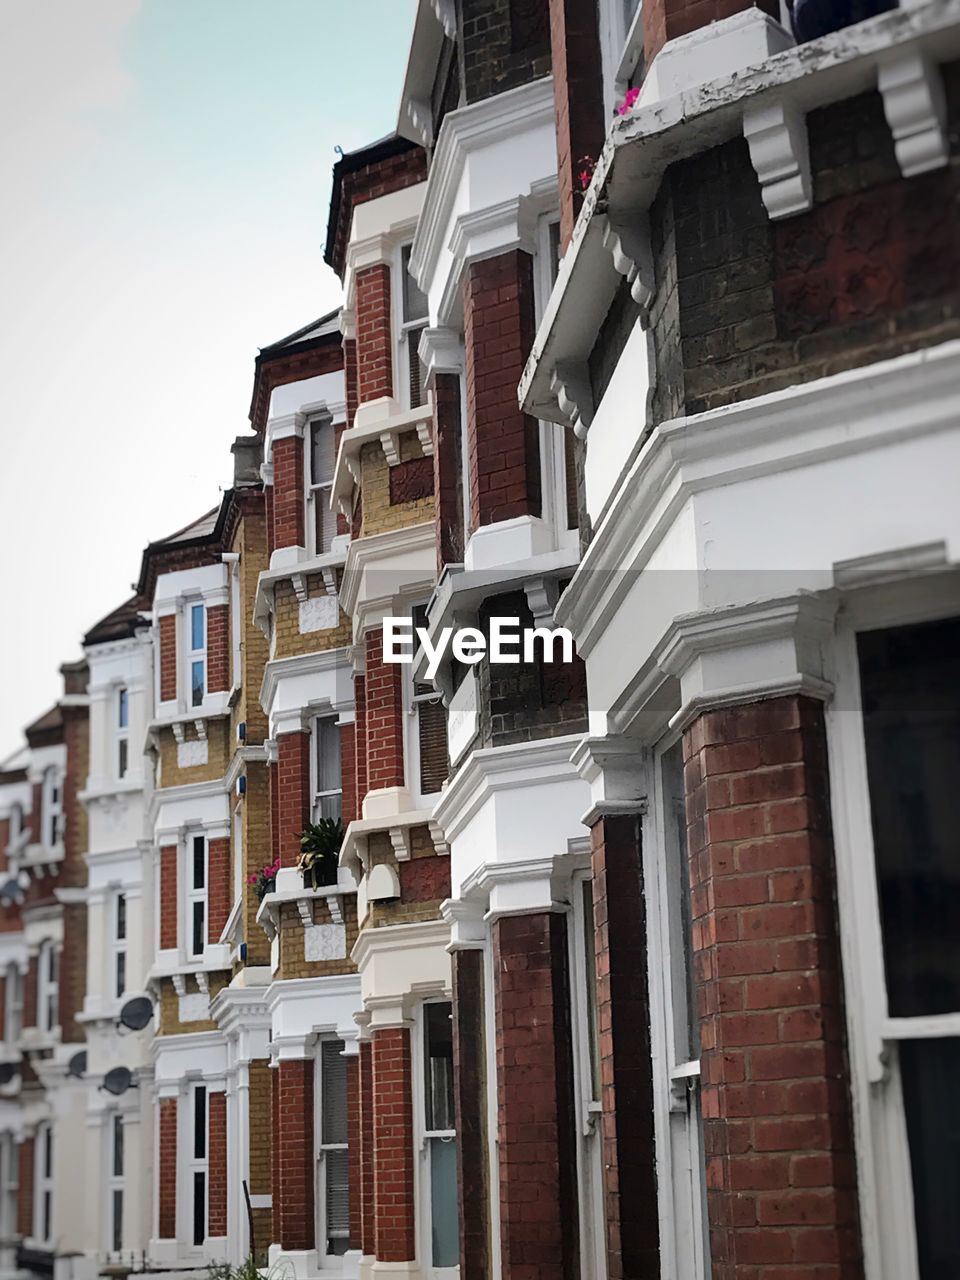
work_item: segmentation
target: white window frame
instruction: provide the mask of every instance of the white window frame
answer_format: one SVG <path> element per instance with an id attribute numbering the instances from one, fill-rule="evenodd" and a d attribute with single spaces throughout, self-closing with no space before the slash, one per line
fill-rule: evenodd
<path id="1" fill-rule="evenodd" d="M 404 312 L 404 251 L 412 249 L 413 237 L 403 240 L 395 250 L 391 271 L 392 292 L 393 296 L 394 340 L 392 345 L 394 361 L 394 396 L 401 410 L 407 411 L 416 408 L 410 404 L 409 370 L 409 347 L 414 333 L 418 334 L 430 324 L 429 307 L 425 315 L 416 319 L 406 319 Z M 430 394 L 424 385 L 424 402 L 422 408 L 425 416 L 431 413 Z M 416 340 L 419 347 L 419 336 Z"/>
<path id="2" fill-rule="evenodd" d="M 430 1168 L 431 1141 L 453 1141 L 457 1147 L 457 1159 L 460 1159 L 459 1140 L 455 1129 L 431 1130 L 426 1127 L 426 1057 L 425 1052 L 426 1006 L 443 1004 L 453 1008 L 451 996 L 437 995 L 421 1002 L 415 1011 L 412 1030 L 413 1114 L 413 1127 L 415 1151 L 415 1194 L 417 1233 L 417 1250 L 420 1260 L 420 1270 L 425 1280 L 456 1280 L 459 1276 L 459 1264 L 449 1267 L 437 1267 L 432 1264 L 432 1212 Z"/>
<path id="3" fill-rule="evenodd" d="M 661 1258 L 664 1276 L 682 1276 L 686 1280 L 708 1280 L 710 1270 L 700 1087 L 700 1063 L 677 1051 L 688 1017 L 683 947 L 679 932 L 682 919 L 678 894 L 684 890 L 677 878 L 685 872 L 674 851 L 671 857 L 663 784 L 663 757 L 679 743 L 679 732 L 670 732 L 657 743 L 646 762 L 648 772 L 646 794 L 654 799 L 642 821 L 642 861 L 647 910 L 648 985 L 651 1011 L 651 1042 Z"/>
<path id="4" fill-rule="evenodd" d="M 128 957 L 129 903 L 125 890 L 121 888 L 113 892 L 111 904 L 111 990 L 113 999 L 120 1000 L 129 988 L 129 974 L 127 970 Z M 120 983 L 121 966 L 123 970 L 123 984 Z"/>
<path id="5" fill-rule="evenodd" d="M 303 434 L 304 465 L 303 470 L 305 494 L 305 540 L 308 553 L 313 556 L 327 555 L 333 550 L 332 546 L 319 547 L 317 537 L 317 520 L 320 507 L 332 521 L 331 545 L 336 535 L 336 514 L 331 505 L 331 499 L 336 461 L 336 424 L 328 412 L 308 419 Z M 318 426 L 329 430 L 333 443 L 333 467 L 328 476 L 318 481 L 314 479 L 312 466 L 313 456 L 313 429 Z"/>
<path id="6" fill-rule="evenodd" d="M 209 617 L 206 602 L 201 598 L 191 597 L 185 600 L 181 629 L 184 639 L 183 685 L 184 693 L 184 704 L 189 711 L 202 708 L 209 691 L 208 634 Z M 203 643 L 201 648 L 193 649 L 193 613 L 196 608 L 203 609 Z M 203 663 L 203 694 L 199 703 L 193 703 L 193 667 L 194 663 Z"/>
<path id="7" fill-rule="evenodd" d="M 11 961 L 7 966 L 5 972 L 4 1027 L 4 1041 L 8 1048 L 13 1048 L 19 1041 L 22 1031 L 24 995 L 24 978 L 20 965 Z"/>
<path id="8" fill-rule="evenodd" d="M 191 1080 L 186 1094 L 187 1106 L 184 1126 L 182 1151 L 185 1157 L 182 1164 L 186 1177 L 183 1197 L 178 1194 L 178 1203 L 183 1203 L 184 1238 L 188 1250 L 192 1252 L 203 1250 L 209 1237 L 210 1180 L 209 1165 L 210 1131 L 210 1099 L 212 1091 L 206 1079 Z M 196 1243 L 194 1237 L 195 1211 L 195 1176 L 198 1172 L 204 1174 L 203 1231 L 203 1241 Z M 202 1156 L 196 1154 L 197 1126 L 197 1094 L 201 1088 L 204 1092 L 204 1135 Z"/>
<path id="9" fill-rule="evenodd" d="M 130 771 L 129 741 L 130 699 L 128 686 L 121 685 L 116 688 L 113 704 L 114 712 L 114 747 L 113 762 L 115 776 L 121 781 L 125 779 Z"/>
<path id="10" fill-rule="evenodd" d="M 185 830 L 181 859 L 183 891 L 181 897 L 183 905 L 184 919 L 182 937 L 184 941 L 184 951 L 189 961 L 202 961 L 208 941 L 209 916 L 209 840 L 205 830 L 196 827 Z M 194 882 L 195 843 L 198 839 L 203 841 L 203 886 L 197 887 Z M 199 951 L 194 949 L 194 933 L 193 926 L 195 905 L 203 903 L 202 945 Z"/>
<path id="11" fill-rule="evenodd" d="M 318 1259 L 322 1268 L 328 1262 L 332 1270 L 342 1268 L 342 1254 L 326 1253 L 326 1243 L 331 1236 L 327 1223 L 326 1171 L 327 1164 L 326 1157 L 329 1152 L 348 1151 L 349 1142 L 337 1143 L 325 1142 L 322 1130 L 323 1122 L 323 1093 L 324 1089 L 323 1044 L 341 1044 L 341 1053 L 345 1045 L 337 1036 L 321 1036 L 316 1042 L 314 1058 L 314 1098 L 315 1192 L 315 1231 Z M 349 1246 L 349 1227 L 338 1236 Z"/>
<path id="12" fill-rule="evenodd" d="M 900 1039 L 960 1037 L 960 1012 L 933 1017 L 895 1018 L 888 1017 L 883 944 L 867 770 L 856 634 L 860 632 L 946 619 L 960 615 L 960 574 L 928 576 L 849 594 L 838 616 L 834 647 L 834 695 L 825 710 L 841 945 L 864 1264 L 866 1280 L 919 1280 L 912 1171 L 897 1052 Z"/>
<path id="13" fill-rule="evenodd" d="M 554 529 L 557 545 L 575 548 L 578 544 L 579 536 L 578 529 L 567 529 L 566 474 L 563 432 L 570 429 L 553 423 L 539 421 L 539 445 L 541 469 L 541 519 Z M 551 229 L 556 228 L 559 236 L 560 217 L 559 211 L 551 211 L 538 217 L 536 236 L 536 256 L 534 266 L 534 297 L 535 321 L 539 325 L 553 288 L 559 264 L 554 256 L 555 244 Z"/>
<path id="14" fill-rule="evenodd" d="M 125 1206 L 126 1133 L 123 1113 L 116 1109 L 106 1112 L 105 1136 L 106 1148 L 104 1164 L 106 1175 L 104 1179 L 105 1194 L 105 1253 L 107 1257 L 118 1257 L 122 1253 L 124 1240 L 123 1221 Z M 117 1168 L 117 1132 L 120 1136 L 119 1161 L 121 1167 Z M 116 1242 L 116 1232 L 119 1225 L 119 1246 Z M 118 1207 L 116 1201 L 117 1192 L 120 1198 Z M 119 1207 L 119 1224 L 117 1220 L 117 1211 Z"/>
<path id="15" fill-rule="evenodd" d="M 311 809 L 312 819 L 315 823 L 321 815 L 322 800 L 338 797 L 340 801 L 340 812 L 342 816 L 342 744 L 337 713 L 331 711 L 314 716 L 311 721 Z M 338 746 L 339 776 L 340 785 L 335 788 L 319 790 L 319 747 L 320 731 L 319 726 L 321 722 L 330 725 L 336 733 Z"/>
<path id="16" fill-rule="evenodd" d="M 33 1242 L 42 1247 L 50 1247 L 55 1237 L 54 1213 L 55 1209 L 54 1192 L 53 1129 L 50 1121 L 43 1121 L 37 1127 L 35 1137 L 34 1178 L 35 1184 L 34 1199 Z M 47 1230 L 43 1230 L 45 1218 Z"/>
<path id="17" fill-rule="evenodd" d="M 42 819 L 41 844 L 49 848 L 58 848 L 62 843 L 63 833 L 62 829 L 63 819 L 63 777 L 59 767 L 50 764 L 43 772 L 41 789 L 42 799 L 41 813 Z"/>
<path id="18" fill-rule="evenodd" d="M 48 938 L 41 943 L 37 955 L 37 989 L 38 993 L 37 1008 L 38 1028 L 45 1033 L 52 1034 L 59 1024 L 59 957 L 56 941 Z"/>
<path id="19" fill-rule="evenodd" d="M 604 1280 L 607 1274 L 607 1263 L 602 1120 L 602 1100 L 594 1083 L 600 1072 L 598 1029 L 594 1024 L 592 1046 L 587 988 L 591 973 L 596 974 L 595 953 L 588 953 L 585 940 L 586 924 L 585 886 L 590 886 L 592 903 L 592 874 L 588 871 L 574 873 L 571 883 L 571 907 L 568 917 L 571 978 L 571 1019 L 573 1038 L 575 1109 L 578 1174 L 578 1207 L 580 1223 L 580 1272 L 583 1280 Z"/>
<path id="20" fill-rule="evenodd" d="M 625 22 L 624 0 L 598 0 L 598 13 L 600 36 L 604 103 L 607 120 L 612 120 L 614 110 L 625 94 L 631 78 L 635 75 L 643 49 L 642 0 L 628 23 Z"/>
<path id="21" fill-rule="evenodd" d="M 17 1216 L 19 1185 L 19 1143 L 15 1134 L 9 1131 L 0 1135 L 0 1238 L 7 1242 L 17 1235 Z"/>

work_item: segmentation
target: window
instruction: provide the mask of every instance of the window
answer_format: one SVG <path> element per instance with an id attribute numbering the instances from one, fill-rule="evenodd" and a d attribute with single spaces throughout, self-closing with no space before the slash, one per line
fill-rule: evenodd
<path id="1" fill-rule="evenodd" d="M 52 1216 L 53 1210 L 53 1141 L 52 1126 L 47 1122 L 38 1125 L 35 1141 L 35 1167 L 34 1238 L 40 1245 L 48 1245 L 52 1242 L 53 1228 Z"/>
<path id="2" fill-rule="evenodd" d="M 207 634 L 205 605 L 194 604 L 189 607 L 189 671 L 190 705 L 194 707 L 202 705 L 206 692 L 207 671 L 206 652 Z"/>
<path id="3" fill-rule="evenodd" d="M 121 688 L 117 691 L 116 706 L 116 758 L 117 777 L 122 780 L 127 774 L 129 762 L 129 697 L 127 688 Z"/>
<path id="4" fill-rule="evenodd" d="M 207 1087 L 198 1083 L 192 1090 L 192 1109 L 191 1113 L 192 1135 L 189 1148 L 189 1178 L 192 1200 L 192 1242 L 195 1247 L 204 1244 L 207 1233 L 208 1121 Z"/>
<path id="5" fill-rule="evenodd" d="M 442 696 L 431 684 L 412 681 L 409 687 L 409 723 L 408 756 L 410 761 L 411 789 L 420 801 L 439 792 L 447 778 L 449 770 L 447 730 L 447 712 L 442 700 Z M 412 611 L 414 629 L 427 626 L 426 605 L 416 605 Z M 404 672 L 412 670 L 408 664 Z"/>
<path id="6" fill-rule="evenodd" d="M 56 768 L 50 767 L 43 773 L 42 792 L 43 802 L 42 806 L 43 824 L 41 840 L 50 848 L 59 844 L 61 839 L 62 806 L 61 783 L 59 772 Z"/>
<path id="7" fill-rule="evenodd" d="M 37 959 L 38 971 L 38 1017 L 40 1030 L 51 1033 L 58 1024 L 58 1008 L 59 986 L 58 978 L 59 958 L 54 941 L 48 940 L 41 944 Z"/>
<path id="8" fill-rule="evenodd" d="M 317 1162 L 317 1240 L 324 1243 L 327 1255 L 343 1255 L 348 1249 L 349 1237 L 348 1148 L 346 1086 L 346 1061 L 343 1055 L 344 1043 L 339 1040 L 320 1040 L 317 1064 L 317 1096 L 315 1110 L 318 1121 Z"/>
<path id="9" fill-rule="evenodd" d="M 457 1192 L 457 1150 L 454 1111 L 453 1072 L 452 1007 L 448 1001 L 423 1005 L 423 1055 L 424 1123 L 422 1141 L 425 1162 L 424 1193 L 429 1196 L 429 1207 L 423 1216 L 430 1229 L 429 1255 L 435 1276 L 438 1270 L 450 1268 L 452 1276 L 459 1263 L 459 1226 Z"/>
<path id="10" fill-rule="evenodd" d="M 108 1168 L 108 1228 L 109 1250 L 114 1253 L 120 1253 L 123 1247 L 123 1189 L 124 1167 L 124 1125 L 122 1116 L 115 1111 L 110 1117 L 108 1132 L 109 1139 Z"/>
<path id="11" fill-rule="evenodd" d="M 600 1280 L 607 1272 L 601 1114 L 601 1103 L 593 897 L 592 881 L 589 875 L 575 878 L 572 886 L 571 943 L 571 1019 L 574 1036 L 574 1074 L 576 1089 L 575 1101 L 578 1139 L 578 1168 L 581 1274 L 588 1280 Z"/>
<path id="12" fill-rule="evenodd" d="M 5 1133 L 0 1138 L 0 1237 L 7 1239 L 15 1235 L 17 1228 L 17 1212 L 19 1181 L 19 1147 L 12 1133 Z"/>
<path id="13" fill-rule="evenodd" d="M 955 1084 L 960 1075 L 960 951 L 955 938 L 960 909 L 960 859 L 956 835 L 960 822 L 960 616 L 939 621 L 861 632 L 855 637 L 882 959 L 883 1052 L 891 1064 L 884 1092 L 899 1114 L 907 1138 L 916 1232 L 917 1275 L 924 1280 L 960 1273 L 960 1158 L 960 1103 Z"/>
<path id="14" fill-rule="evenodd" d="M 648 968 L 651 997 L 651 1032 L 654 1064 L 655 1129 L 660 1186 L 661 1242 L 667 1272 L 701 1280 L 710 1273 L 707 1225 L 702 1119 L 700 1098 L 699 1025 L 693 987 L 691 912 L 681 745 L 679 741 L 660 748 L 655 758 L 655 801 L 650 839 L 644 839 L 644 877 L 648 890 Z"/>
<path id="15" fill-rule="evenodd" d="M 342 811 L 342 795 L 340 741 L 340 731 L 335 717 L 317 717 L 313 724 L 313 780 L 314 792 L 313 815 L 315 821 L 321 817 L 339 819 Z"/>
<path id="16" fill-rule="evenodd" d="M 14 803 L 11 808 L 9 816 L 8 833 L 8 849 L 12 850 L 15 849 L 23 830 L 23 815 L 22 808 L 19 804 Z"/>
<path id="17" fill-rule="evenodd" d="M 313 540 L 312 552 L 316 555 L 327 554 L 332 548 L 332 542 L 337 534 L 337 523 L 336 514 L 331 507 L 332 484 L 336 461 L 336 432 L 332 418 L 328 417 L 310 423 L 308 442 L 309 447 L 308 470 L 308 506 L 310 513 L 310 527 Z"/>
<path id="18" fill-rule="evenodd" d="M 416 408 L 426 403 L 426 396 L 423 384 L 423 372 L 418 353 L 420 338 L 428 320 L 428 304 L 426 296 L 421 292 L 409 269 L 412 245 L 408 244 L 402 247 L 400 257 L 401 293 L 401 311 L 400 356 L 397 366 L 405 380 L 400 394 L 401 406 L 405 408 Z"/>
<path id="19" fill-rule="evenodd" d="M 114 997 L 118 999 L 124 995 L 126 990 L 127 932 L 127 901 L 124 892 L 119 892 L 114 896 L 113 917 L 113 935 L 114 971 L 113 975 Z"/>
<path id="20" fill-rule="evenodd" d="M 12 1047 L 18 1042 L 22 1029 L 23 1001 L 23 977 L 17 964 L 12 962 L 7 966 L 5 980 L 4 1039 L 7 1046 Z"/>
<path id="21" fill-rule="evenodd" d="M 192 957 L 203 956 L 206 940 L 207 890 L 207 841 L 204 835 L 188 836 L 186 854 L 186 899 L 188 954 Z"/>
<path id="22" fill-rule="evenodd" d="M 643 36 L 641 14 L 641 0 L 599 0 L 600 28 L 605 103 L 609 117 L 628 88 L 641 83 L 643 75 Z"/>

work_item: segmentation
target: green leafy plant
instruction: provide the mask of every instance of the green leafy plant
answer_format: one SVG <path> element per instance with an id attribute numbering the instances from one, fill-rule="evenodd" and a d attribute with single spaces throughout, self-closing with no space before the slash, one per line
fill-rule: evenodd
<path id="1" fill-rule="evenodd" d="M 315 884 L 331 884 L 336 882 L 339 856 L 345 833 L 341 820 L 321 817 L 316 823 L 308 823 L 299 836 L 301 852 L 297 867 L 305 876 L 309 874 Z"/>
<path id="2" fill-rule="evenodd" d="M 275 1263 L 269 1269 L 259 1266 L 252 1252 L 243 1262 L 236 1266 L 226 1262 L 210 1263 L 207 1268 L 208 1280 L 293 1280 L 293 1273 L 289 1263 Z"/>

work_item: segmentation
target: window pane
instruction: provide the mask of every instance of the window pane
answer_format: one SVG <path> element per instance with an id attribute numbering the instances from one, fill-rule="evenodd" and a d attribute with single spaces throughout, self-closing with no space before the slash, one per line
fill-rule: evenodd
<path id="1" fill-rule="evenodd" d="M 125 689 L 120 689 L 118 695 L 118 728 L 124 728 L 128 727 L 128 691 Z"/>
<path id="2" fill-rule="evenodd" d="M 44 1191 L 42 1199 L 42 1239 L 49 1242 L 52 1232 L 52 1193 L 49 1191 Z"/>
<path id="3" fill-rule="evenodd" d="M 205 646 L 205 610 L 203 605 L 194 605 L 191 609 L 191 647 L 193 651 L 202 650 Z"/>
<path id="4" fill-rule="evenodd" d="M 332 1150 L 324 1152 L 325 1178 L 325 1196 L 327 1253 L 339 1255 L 346 1251 L 349 1235 L 349 1198 L 348 1175 L 349 1158 L 347 1150 Z"/>
<path id="5" fill-rule="evenodd" d="M 128 768 L 128 744 L 127 739 L 123 738 L 118 742 L 118 777 L 121 779 L 126 776 Z"/>
<path id="6" fill-rule="evenodd" d="M 633 18 L 640 6 L 640 0 L 623 0 L 624 8 L 624 31 L 628 31 Z"/>
<path id="7" fill-rule="evenodd" d="M 206 1177 L 204 1172 L 196 1171 L 194 1175 L 193 1236 L 193 1245 L 202 1245 L 206 1236 Z"/>
<path id="8" fill-rule="evenodd" d="M 202 901 L 192 903 L 192 954 L 197 955 L 203 954 L 204 946 L 205 922 L 205 905 Z"/>
<path id="9" fill-rule="evenodd" d="M 310 466 L 310 479 L 313 486 L 332 481 L 335 465 L 335 428 L 331 420 L 312 423 L 310 442 L 311 455 Z"/>
<path id="10" fill-rule="evenodd" d="M 426 318 L 428 314 L 427 298 L 421 291 L 409 271 L 410 258 L 412 246 L 408 245 L 403 247 L 401 255 L 402 261 L 403 319 L 406 322 Z"/>
<path id="11" fill-rule="evenodd" d="M 203 1160 L 206 1156 L 206 1129 L 207 1123 L 206 1090 L 205 1086 L 197 1086 L 194 1091 L 194 1157 Z"/>
<path id="12" fill-rule="evenodd" d="M 932 1039 L 901 1043 L 899 1054 L 912 1167 L 918 1249 L 921 1280 L 941 1280 L 946 1277 L 960 1276 L 960 1215 L 956 1212 L 960 1201 L 960 1093 L 956 1088 L 960 1075 L 960 1039 Z"/>
<path id="13" fill-rule="evenodd" d="M 113 1151 L 112 1168 L 113 1176 L 122 1176 L 124 1169 L 124 1128 L 122 1118 L 116 1114 L 113 1118 Z"/>
<path id="14" fill-rule="evenodd" d="M 446 1003 L 424 1005 L 425 1035 L 425 1045 L 426 1129 L 431 1130 L 452 1130 L 454 1125 L 453 1064 L 451 1005 Z"/>
<path id="15" fill-rule="evenodd" d="M 126 937 L 126 901 L 125 894 L 118 894 L 116 901 L 116 938 L 123 941 Z"/>
<path id="16" fill-rule="evenodd" d="M 122 1225 L 123 1203 L 123 1193 L 121 1189 L 114 1189 L 112 1196 L 112 1236 L 111 1245 L 113 1252 L 119 1253 L 122 1248 Z"/>
<path id="17" fill-rule="evenodd" d="M 316 720 L 317 774 L 317 792 L 326 792 L 339 790 L 341 785 L 340 730 L 333 718 L 324 718 Z"/>
<path id="18" fill-rule="evenodd" d="M 431 1226 L 432 1246 L 432 1262 L 435 1267 L 456 1267 L 459 1262 L 459 1228 L 457 1186 L 457 1145 L 454 1139 L 432 1138 L 430 1142 Z"/>
<path id="19" fill-rule="evenodd" d="M 125 952 L 121 951 L 116 954 L 115 995 L 118 999 L 125 993 L 125 968 L 126 956 Z"/>
<path id="20" fill-rule="evenodd" d="M 321 1076 L 322 1090 L 321 1113 L 321 1145 L 347 1143 L 346 1060 L 342 1055 L 343 1043 L 340 1039 L 321 1042 Z"/>
<path id="21" fill-rule="evenodd" d="M 860 634 L 858 640 L 866 756 L 882 926 L 889 1011 L 892 1016 L 936 1015 L 960 1010 L 960 949 L 957 945 L 957 922 L 960 918 L 960 728 L 960 618 Z"/>
<path id="22" fill-rule="evenodd" d="M 198 706 L 202 704 L 204 695 L 205 677 L 205 664 L 201 661 L 196 661 L 191 664 L 191 700 L 193 706 Z"/>
<path id="23" fill-rule="evenodd" d="M 196 835 L 193 839 L 193 875 L 192 880 L 194 889 L 202 889 L 205 884 L 205 837 Z"/>

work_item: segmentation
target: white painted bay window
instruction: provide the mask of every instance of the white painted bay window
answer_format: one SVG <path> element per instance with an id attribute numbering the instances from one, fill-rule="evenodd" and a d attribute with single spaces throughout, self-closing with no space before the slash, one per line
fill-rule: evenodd
<path id="1" fill-rule="evenodd" d="M 316 1190 L 316 1237 L 321 1256 L 342 1256 L 349 1247 L 348 1134 L 347 1115 L 346 1061 L 343 1055 L 344 1043 L 337 1039 L 324 1039 L 318 1042 L 315 1070 L 316 1159 L 317 1163 Z"/>
<path id="2" fill-rule="evenodd" d="M 310 422 L 307 437 L 308 456 L 307 461 L 308 490 L 307 494 L 308 516 L 308 538 L 313 540 L 307 548 L 315 555 L 322 555 L 331 551 L 333 539 L 337 536 L 337 523 L 336 514 L 331 508 L 331 493 L 336 460 L 336 430 L 330 414 Z"/>
<path id="3" fill-rule="evenodd" d="M 50 847 L 58 846 L 62 838 L 62 781 L 60 770 L 50 765 L 43 774 L 41 793 L 42 797 L 42 821 L 41 842 Z"/>
<path id="4" fill-rule="evenodd" d="M 50 1122 L 44 1122 L 39 1125 L 36 1132 L 34 1164 L 35 1168 L 34 1213 L 33 1238 L 37 1244 L 43 1247 L 49 1247 L 53 1241 L 53 1132 Z"/>
<path id="5" fill-rule="evenodd" d="M 437 1280 L 452 1280 L 459 1272 L 459 1226 L 457 1188 L 457 1150 L 454 1105 L 452 1004 L 445 1001 L 425 1003 L 422 1007 L 420 1046 L 421 1050 L 422 1105 L 419 1141 L 421 1155 L 419 1184 L 420 1218 L 423 1225 L 422 1246 L 427 1276 Z"/>
<path id="6" fill-rule="evenodd" d="M 323 818 L 339 819 L 342 812 L 342 792 L 340 732 L 335 715 L 314 718 L 313 725 L 312 779 L 313 793 L 313 821 Z"/>
<path id="7" fill-rule="evenodd" d="M 402 409 L 414 409 L 427 403 L 427 395 L 423 380 L 423 370 L 419 357 L 419 344 L 421 336 L 428 323 L 428 302 L 409 270 L 412 244 L 405 244 L 400 251 L 400 324 L 398 349 L 397 376 L 398 399 Z"/>
<path id="8" fill-rule="evenodd" d="M 447 729 L 447 711 L 443 704 L 442 695 L 429 683 L 413 680 L 410 674 L 413 668 L 408 664 L 403 667 L 407 716 L 406 751 L 408 785 L 415 802 L 421 805 L 440 792 L 449 772 L 449 759 Z M 427 628 L 427 611 L 425 603 L 412 608 L 412 620 L 415 636 L 417 628 Z"/>

